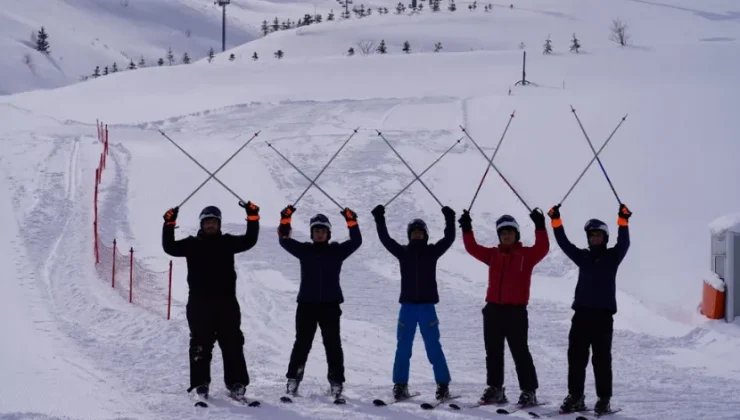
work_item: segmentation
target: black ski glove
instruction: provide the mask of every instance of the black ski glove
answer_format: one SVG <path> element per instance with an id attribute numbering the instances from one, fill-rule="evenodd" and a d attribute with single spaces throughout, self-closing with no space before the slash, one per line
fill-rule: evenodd
<path id="1" fill-rule="evenodd" d="M 384 219 L 385 213 L 385 207 L 381 203 L 374 208 L 371 212 L 376 221 Z"/>
<path id="2" fill-rule="evenodd" d="M 292 215 L 297 209 L 291 205 L 288 205 L 281 211 L 280 216 L 281 214 L 280 224 L 278 228 L 278 234 L 280 238 L 289 238 L 292 229 L 291 226 L 291 219 Z"/>
<path id="3" fill-rule="evenodd" d="M 163 217 L 166 225 L 175 225 L 178 216 L 179 210 L 178 206 L 173 208 L 170 208 L 164 215 Z"/>
<path id="4" fill-rule="evenodd" d="M 246 203 L 240 200 L 239 205 L 245 209 L 247 215 L 246 220 L 251 221 L 256 221 L 260 220 L 259 211 L 259 207 L 250 201 Z"/>
<path id="5" fill-rule="evenodd" d="M 541 209 L 537 208 L 535 208 L 529 215 L 531 219 L 534 223 L 536 231 L 537 230 L 545 230 L 545 218 L 543 213 Z"/>
<path id="6" fill-rule="evenodd" d="M 560 219 L 560 212 L 559 210 L 561 206 L 561 204 L 559 204 L 554 206 L 549 210 L 548 215 L 552 220 L 559 219 Z"/>
<path id="7" fill-rule="evenodd" d="M 620 204 L 619 212 L 618 217 L 618 225 L 621 226 L 628 226 L 628 219 L 631 217 L 632 213 L 627 207 L 626 205 L 622 204 Z"/>
<path id="8" fill-rule="evenodd" d="M 345 208 L 344 210 L 340 212 L 345 219 L 348 228 L 352 227 L 357 225 L 357 214 L 352 210 L 346 207 Z"/>
<path id="9" fill-rule="evenodd" d="M 286 223 L 290 223 L 292 215 L 296 210 L 295 206 L 289 205 L 282 210 L 280 214 L 281 216 L 281 223 L 282 223 L 284 222 L 282 221 L 288 219 Z"/>
<path id="10" fill-rule="evenodd" d="M 472 220 L 468 210 L 463 210 L 463 212 L 462 216 L 458 220 L 460 228 L 461 228 L 463 233 L 471 232 L 472 230 Z"/>
<path id="11" fill-rule="evenodd" d="M 453 209 L 448 206 L 444 206 L 441 210 L 446 220 L 450 220 L 454 222 L 455 212 Z"/>

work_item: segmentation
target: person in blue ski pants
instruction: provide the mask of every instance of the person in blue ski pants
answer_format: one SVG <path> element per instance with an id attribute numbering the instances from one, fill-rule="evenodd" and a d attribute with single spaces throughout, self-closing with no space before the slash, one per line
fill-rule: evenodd
<path id="1" fill-rule="evenodd" d="M 428 243 L 429 236 L 426 223 L 420 219 L 413 219 L 407 226 L 408 245 L 401 245 L 390 237 L 386 226 L 384 206 L 378 205 L 372 210 L 379 238 L 384 247 L 399 260 L 401 275 L 400 309 L 397 330 L 397 346 L 393 371 L 394 399 L 409 398 L 408 384 L 413 342 L 418 324 L 423 339 L 428 359 L 432 365 L 437 387 L 435 398 L 442 400 L 450 397 L 449 386 L 451 379 L 446 359 L 440 341 L 439 321 L 436 312 L 435 306 L 439 301 L 436 277 L 436 267 L 438 259 L 450 248 L 455 238 L 455 211 L 447 206 L 441 208 L 445 218 L 444 237 L 432 245 Z"/>

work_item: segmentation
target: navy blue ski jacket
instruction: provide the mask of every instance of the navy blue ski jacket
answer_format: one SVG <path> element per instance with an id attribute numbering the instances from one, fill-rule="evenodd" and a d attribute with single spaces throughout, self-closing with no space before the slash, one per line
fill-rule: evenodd
<path id="1" fill-rule="evenodd" d="M 389 236 L 384 217 L 376 219 L 376 226 L 380 241 L 389 252 L 399 260 L 401 277 L 401 288 L 399 303 L 438 303 L 439 299 L 436 275 L 438 259 L 448 250 L 455 240 L 455 224 L 454 217 L 446 219 L 444 233 L 444 237 L 434 244 L 423 242 L 412 241 L 407 245 L 401 245 Z"/>
<path id="2" fill-rule="evenodd" d="M 629 231 L 628 226 L 619 226 L 616 245 L 610 249 L 605 246 L 587 249 L 579 249 L 569 241 L 562 226 L 552 228 L 558 244 L 563 251 L 579 268 L 579 274 L 572 309 L 576 310 L 583 309 L 593 309 L 606 310 L 613 314 L 617 313 L 616 292 L 616 276 L 619 265 L 625 257 L 630 245 Z"/>
<path id="3" fill-rule="evenodd" d="M 350 238 L 342 243 L 334 242 L 325 243 L 300 242 L 288 237 L 279 237 L 279 244 L 292 255 L 299 259 L 301 268 L 301 275 L 299 291 L 296 302 L 303 303 L 343 303 L 344 299 L 340 283 L 340 274 L 343 262 L 361 246 L 362 238 L 359 225 L 348 227 Z"/>

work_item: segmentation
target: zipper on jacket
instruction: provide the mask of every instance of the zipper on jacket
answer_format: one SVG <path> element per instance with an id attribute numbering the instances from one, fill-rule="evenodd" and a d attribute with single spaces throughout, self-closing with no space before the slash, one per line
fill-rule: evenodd
<path id="1" fill-rule="evenodd" d="M 419 283 L 419 256 L 417 252 L 416 254 L 416 297 L 418 302 L 420 298 Z"/>
<path id="2" fill-rule="evenodd" d="M 508 257 L 504 256 L 504 261 L 502 264 L 501 276 L 499 286 L 499 303 L 503 303 L 502 295 L 503 289 L 504 275 L 507 258 Z"/>

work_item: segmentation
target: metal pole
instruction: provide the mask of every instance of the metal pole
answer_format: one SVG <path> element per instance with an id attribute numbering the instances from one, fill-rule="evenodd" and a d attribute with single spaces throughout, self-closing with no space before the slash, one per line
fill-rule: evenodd
<path id="1" fill-rule="evenodd" d="M 504 131 L 501 137 L 491 158 L 491 161 L 493 161 L 496 155 L 499 150 L 503 140 L 507 132 L 511 122 L 515 115 L 515 109 L 511 114 Z M 474 203 L 476 200 L 480 190 L 488 173 L 490 169 L 490 165 L 487 165 L 487 167 L 477 189 L 467 211 L 470 212 Z"/>
<path id="2" fill-rule="evenodd" d="M 226 29 L 226 5 L 225 2 L 222 6 L 223 11 L 222 12 L 222 52 L 226 51 L 225 50 Z"/>

